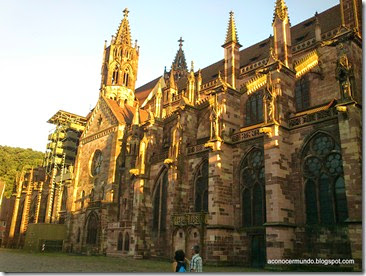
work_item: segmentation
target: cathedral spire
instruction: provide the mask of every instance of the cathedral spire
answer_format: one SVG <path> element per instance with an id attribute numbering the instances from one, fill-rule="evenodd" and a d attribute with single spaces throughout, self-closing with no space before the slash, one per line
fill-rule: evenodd
<path id="1" fill-rule="evenodd" d="M 182 50 L 184 40 L 183 40 L 181 36 L 179 40 L 178 39 L 179 44 L 179 48 L 176 55 L 171 67 L 176 73 L 178 77 L 178 78 L 188 72 L 188 69 L 186 61 L 185 56 L 183 49 Z"/>
<path id="2" fill-rule="evenodd" d="M 123 11 L 124 16 L 121 22 L 118 30 L 116 35 L 115 42 L 117 44 L 125 44 L 131 46 L 131 39 L 130 28 L 128 18 L 128 14 L 129 12 L 127 8 L 126 7 Z"/>
<path id="3" fill-rule="evenodd" d="M 276 3 L 274 13 L 274 17 L 273 21 L 277 18 L 281 19 L 282 20 L 288 19 L 288 9 L 286 5 L 284 0 L 276 0 Z"/>
<path id="4" fill-rule="evenodd" d="M 224 68 L 225 66 L 224 75 L 224 79 L 232 88 L 236 89 L 237 84 L 239 75 L 240 61 L 239 47 L 243 46 L 239 44 L 237 32 L 234 19 L 234 14 L 231 10 L 230 12 L 229 22 L 228 26 L 225 43 L 221 46 L 224 48 Z"/>
<path id="5" fill-rule="evenodd" d="M 276 57 L 288 67 L 292 66 L 291 40 L 290 24 L 288 10 L 284 0 L 276 0 L 273 22 L 272 24 L 274 36 L 274 52 Z"/>
<path id="6" fill-rule="evenodd" d="M 229 20 L 226 37 L 224 45 L 228 43 L 232 43 L 232 42 L 236 43 L 240 45 L 238 38 L 235 22 L 234 17 L 234 12 L 232 11 L 230 11 L 230 15 Z"/>

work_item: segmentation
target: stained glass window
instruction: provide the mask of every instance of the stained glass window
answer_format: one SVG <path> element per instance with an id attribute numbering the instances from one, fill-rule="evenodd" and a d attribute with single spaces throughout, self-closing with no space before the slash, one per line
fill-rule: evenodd
<path id="1" fill-rule="evenodd" d="M 98 222 L 97 215 L 94 213 L 92 213 L 89 217 L 87 227 L 87 241 L 86 239 L 87 244 L 96 244 L 97 242 L 97 236 Z"/>
<path id="2" fill-rule="evenodd" d="M 207 212 L 208 212 L 208 160 L 205 160 L 200 166 L 197 172 L 195 182 L 195 211 L 198 212 L 202 211 Z"/>
<path id="3" fill-rule="evenodd" d="M 257 149 L 253 149 L 246 157 L 243 161 L 241 167 L 241 182 L 242 194 L 241 198 L 242 202 L 242 226 L 246 227 L 251 226 L 258 226 L 262 225 L 265 221 L 265 186 L 264 161 L 263 150 Z"/>
<path id="4" fill-rule="evenodd" d="M 343 168 L 342 157 L 339 146 L 330 135 L 323 133 L 319 133 L 312 138 L 307 145 L 303 153 L 303 174 L 305 182 L 305 198 L 307 223 L 312 224 L 316 223 L 327 224 L 342 223 L 347 219 L 348 215 L 347 201 L 343 175 Z"/>
<path id="5" fill-rule="evenodd" d="M 316 224 L 318 221 L 318 211 L 316 195 L 316 186 L 313 180 L 310 179 L 306 182 L 305 187 L 305 199 L 307 207 L 306 209 L 307 221 L 308 224 Z"/>
<path id="6" fill-rule="evenodd" d="M 249 97 L 246 103 L 246 111 L 245 115 L 246 121 L 246 125 L 250 125 L 260 123 L 263 121 L 263 93 L 262 91 L 258 91 L 253 94 L 253 95 L 249 96 Z"/>
<path id="7" fill-rule="evenodd" d="M 103 161 L 103 156 L 101 151 L 100 150 L 96 150 L 94 153 L 91 165 L 91 173 L 94 177 L 95 176 L 99 174 L 101 170 L 101 166 Z"/>
<path id="8" fill-rule="evenodd" d="M 344 180 L 342 177 L 338 177 L 335 184 L 335 198 L 337 210 L 336 209 L 337 217 L 338 222 L 344 222 L 348 217 L 347 198 L 346 200 L 345 185 Z"/>
<path id="9" fill-rule="evenodd" d="M 258 226 L 263 224 L 263 196 L 261 188 L 258 182 L 254 185 L 253 192 L 253 224 L 254 226 Z"/>
<path id="10" fill-rule="evenodd" d="M 153 231 L 157 233 L 158 232 L 164 232 L 166 229 L 167 206 L 167 195 L 168 179 L 168 175 L 167 171 L 163 171 L 165 172 L 162 172 L 156 184 L 154 193 L 153 204 Z"/>
<path id="11" fill-rule="evenodd" d="M 297 112 L 305 109 L 309 107 L 310 103 L 309 90 L 309 81 L 307 77 L 305 76 L 296 82 L 295 87 L 295 98 Z"/>

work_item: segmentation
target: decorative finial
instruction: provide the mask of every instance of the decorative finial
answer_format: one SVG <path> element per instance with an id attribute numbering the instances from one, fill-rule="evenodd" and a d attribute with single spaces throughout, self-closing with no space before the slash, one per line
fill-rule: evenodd
<path id="1" fill-rule="evenodd" d="M 230 11 L 229 14 L 230 15 L 229 20 L 226 37 L 224 46 L 227 43 L 233 42 L 240 45 L 241 46 L 239 42 L 236 27 L 234 17 L 234 12 L 232 11 Z"/>
<path id="2" fill-rule="evenodd" d="M 129 12 L 127 8 L 126 7 L 123 11 L 124 15 L 124 17 L 128 17 L 128 14 Z"/>
<path id="3" fill-rule="evenodd" d="M 180 48 L 182 48 L 184 40 L 183 40 L 181 36 L 179 40 L 178 40 Z"/>
<path id="4" fill-rule="evenodd" d="M 288 18 L 288 9 L 284 0 L 276 0 L 276 4 L 274 13 L 274 17 L 273 22 L 276 17 L 277 17 L 282 20 L 285 20 L 285 18 Z"/>
<path id="5" fill-rule="evenodd" d="M 191 71 L 194 71 L 194 61 L 192 59 L 191 64 Z"/>

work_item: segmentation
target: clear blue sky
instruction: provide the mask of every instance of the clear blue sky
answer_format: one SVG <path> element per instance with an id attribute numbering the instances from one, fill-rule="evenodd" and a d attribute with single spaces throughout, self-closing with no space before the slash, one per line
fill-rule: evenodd
<path id="1" fill-rule="evenodd" d="M 122 11 L 126 6 L 130 11 L 129 17 L 133 41 L 137 39 L 140 46 L 139 72 L 137 87 L 162 74 L 165 65 L 169 70 L 178 47 L 178 40 L 181 35 L 185 41 L 183 47 L 188 65 L 193 59 L 196 70 L 207 66 L 223 58 L 223 50 L 221 46 L 224 42 L 230 9 L 234 11 L 239 40 L 244 48 L 268 37 L 272 32 L 272 20 L 275 0 L 187 0 L 183 1 L 173 0 L 109 0 L 105 1 L 97 0 L 0 0 L 0 89 L 1 97 L 0 120 L 1 126 L 0 145 L 15 146 L 45 151 L 48 133 L 54 127 L 45 122 L 60 109 L 85 116 L 97 101 L 99 90 L 101 64 L 104 40 L 110 41 L 111 35 L 115 33 L 123 16 Z M 296 24 L 339 3 L 339 0 L 286 0 L 292 25 Z"/>

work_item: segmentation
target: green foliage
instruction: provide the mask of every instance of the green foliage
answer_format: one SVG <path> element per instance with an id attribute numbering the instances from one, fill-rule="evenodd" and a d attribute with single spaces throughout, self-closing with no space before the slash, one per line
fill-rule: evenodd
<path id="1" fill-rule="evenodd" d="M 32 167 L 36 167 L 42 165 L 44 153 L 36 151 L 34 151 L 30 148 L 26 149 L 10 147 L 6 146 L 0 146 L 0 179 L 5 182 L 6 186 L 5 191 L 5 196 L 10 197 L 16 177 L 17 173 L 21 173 L 22 169 L 26 169 Z"/>

